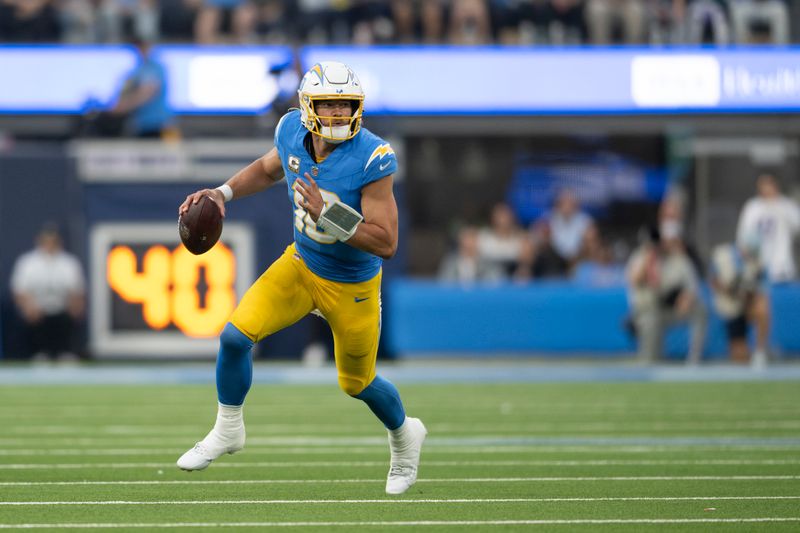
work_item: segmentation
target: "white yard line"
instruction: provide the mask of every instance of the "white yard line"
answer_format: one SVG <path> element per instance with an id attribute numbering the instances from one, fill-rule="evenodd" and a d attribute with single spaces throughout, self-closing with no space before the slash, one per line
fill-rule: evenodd
<path id="1" fill-rule="evenodd" d="M 800 475 L 733 475 L 729 476 L 605 476 L 531 477 L 459 478 L 438 478 L 420 479 L 416 482 L 429 483 L 498 483 L 517 482 L 606 481 L 747 481 L 774 480 L 795 480 L 800 479 Z M 196 485 L 211 484 L 220 485 L 277 484 L 340 484 L 385 482 L 379 479 L 261 479 L 259 480 L 147 480 L 125 481 L 30 481 L 0 482 L 0 486 L 75 486 L 98 485 Z"/>
<path id="2" fill-rule="evenodd" d="M 311 504 L 450 504 L 473 503 L 570 503 L 593 502 L 617 502 L 638 501 L 645 502 L 656 501 L 660 502 L 681 501 L 774 500 L 800 500 L 800 496 L 692 496 L 690 497 L 613 497 L 559 498 L 500 498 L 478 499 L 345 499 L 265 500 L 170 500 L 148 501 L 112 500 L 88 501 L 14 501 L 0 502 L 0 506 L 93 506 L 116 505 L 122 506 L 153 505 L 222 505 L 231 504 L 254 505 Z"/>
<path id="3" fill-rule="evenodd" d="M 523 449 L 544 448 L 562 449 L 579 448 L 584 449 L 647 448 L 691 449 L 716 448 L 761 449 L 800 449 L 800 437 L 792 436 L 756 437 L 745 435 L 722 435 L 662 436 L 634 435 L 627 436 L 611 435 L 576 436 L 542 435 L 507 435 L 485 434 L 484 435 L 432 436 L 426 442 L 426 448 L 459 447 L 487 447 L 506 448 L 515 446 Z M 247 446 L 338 447 L 368 446 L 386 447 L 386 437 L 377 435 L 336 437 L 313 435 L 265 436 L 249 433 Z M 85 436 L 84 437 L 47 435 L 46 440 L 50 444 L 69 445 L 90 445 L 95 444 L 133 446 L 152 444 L 154 439 L 135 435 L 120 435 Z M 0 438 L 0 446 L 33 444 L 42 444 L 43 435 L 32 435 L 28 437 Z M 192 442 L 207 431 L 203 431 L 192 435 L 159 437 L 157 442 L 162 446 L 166 443 L 181 443 Z"/>
<path id="4" fill-rule="evenodd" d="M 1 529 L 80 528 L 173 528 L 228 527 L 232 528 L 251 527 L 333 527 L 382 526 L 409 527 L 432 526 L 496 526 L 519 525 L 621 524 L 682 524 L 705 523 L 757 523 L 780 522 L 800 522 L 800 517 L 763 517 L 751 518 L 704 518 L 618 519 L 513 520 L 437 521 L 370 521 L 358 522 L 354 521 L 330 522 L 317 521 L 295 522 L 217 522 L 147 523 L 46 523 L 0 524 Z"/>
<path id="5" fill-rule="evenodd" d="M 712 460 L 503 460 L 447 461 L 425 460 L 423 465 L 431 467 L 500 466 L 514 467 L 519 466 L 562 466 L 571 467 L 594 466 L 671 466 L 675 465 L 708 466 L 721 466 L 774 465 L 779 466 L 800 464 L 800 459 L 716 459 Z M 249 462 L 221 461 L 215 464 L 215 468 L 308 468 L 331 467 L 355 467 L 359 468 L 382 467 L 388 465 L 386 460 L 378 461 L 257 461 Z M 112 463 L 18 463 L 0 464 L 0 470 L 88 469 L 153 468 L 171 468 L 175 466 L 175 462 L 114 462 Z"/>
<path id="6" fill-rule="evenodd" d="M 426 443 L 426 454 L 545 454 L 606 454 L 617 453 L 632 454 L 673 453 L 677 452 L 710 453 L 730 452 L 737 453 L 749 451 L 774 452 L 797 451 L 800 445 L 721 445 L 713 446 L 704 444 L 697 446 L 675 445 L 615 445 L 601 444 L 588 446 L 514 445 L 477 446 L 467 445 L 439 445 L 434 441 Z M 159 439 L 158 447 L 137 447 L 153 443 L 153 439 L 128 439 L 122 444 L 129 447 L 105 447 L 81 448 L 86 445 L 113 444 L 106 439 L 47 439 L 52 443 L 56 443 L 61 447 L 53 448 L 43 448 L 25 447 L 0 449 L 0 456 L 123 456 L 175 454 L 181 452 L 183 446 L 191 445 L 191 439 Z M 245 450 L 248 455 L 340 455 L 344 452 L 348 454 L 378 454 L 384 457 L 386 444 L 382 442 L 369 446 L 330 445 L 307 447 L 286 447 L 281 444 L 254 444 L 249 439 Z M 40 445 L 40 439 L 0 439 L 0 446 L 16 445 L 21 446 L 32 442 Z M 165 443 L 174 442 L 174 447 L 164 448 Z"/>
<path id="7" fill-rule="evenodd" d="M 744 420 L 650 421 L 593 422 L 571 421 L 538 422 L 532 423 L 513 421 L 498 423 L 468 423 L 470 432 L 513 432 L 518 434 L 535 433 L 616 433 L 622 431 L 658 432 L 671 431 L 725 431 L 771 429 L 800 429 L 800 419 L 774 419 L 770 420 Z M 107 435 L 151 435 L 190 436 L 208 431 L 206 425 L 176 425 L 165 422 L 164 424 L 115 424 L 86 426 L 82 424 L 57 425 L 41 424 L 15 424 L 5 427 L 6 435 L 72 435 L 76 434 Z M 248 424 L 248 430 L 255 433 L 290 436 L 298 434 L 312 434 L 319 433 L 350 435 L 354 433 L 368 433 L 374 426 L 361 424 L 344 426 L 340 424 L 294 424 L 288 423 L 268 424 Z M 429 430 L 440 435 L 460 434 L 465 431 L 466 424 L 428 423 Z"/>

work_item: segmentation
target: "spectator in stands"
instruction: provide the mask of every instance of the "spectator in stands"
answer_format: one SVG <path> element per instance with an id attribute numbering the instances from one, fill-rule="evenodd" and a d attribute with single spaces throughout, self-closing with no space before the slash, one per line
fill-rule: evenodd
<path id="1" fill-rule="evenodd" d="M 571 44 L 579 44 L 586 41 L 586 29 L 584 17 L 584 0 L 548 0 L 544 9 L 544 15 L 546 22 L 549 42 L 556 45 Z"/>
<path id="2" fill-rule="evenodd" d="M 691 330 L 687 362 L 694 365 L 700 361 L 705 340 L 707 313 L 699 291 L 699 280 L 696 270 L 687 254 L 680 236 L 680 228 L 673 220 L 661 220 L 658 229 L 650 230 L 640 246 L 630 257 L 626 270 L 632 314 L 632 325 L 638 341 L 639 359 L 645 362 L 652 362 L 660 359 L 663 348 L 663 337 L 667 327 L 680 322 L 688 322 Z"/>
<path id="3" fill-rule="evenodd" d="M 486 0 L 451 0 L 449 40 L 452 44 L 474 45 L 487 43 L 491 41 L 491 26 L 488 6 Z"/>
<path id="4" fill-rule="evenodd" d="M 511 19 L 507 24 L 512 24 L 516 23 L 515 29 L 517 33 L 519 44 L 547 43 L 549 36 L 549 23 L 550 19 L 548 2 L 541 0 L 518 0 L 516 10 L 509 12 Z"/>
<path id="5" fill-rule="evenodd" d="M 793 254 L 793 242 L 800 231 L 800 209 L 796 202 L 782 194 L 777 178 L 773 174 L 763 173 L 757 179 L 757 195 L 746 202 L 739 218 L 736 242 L 740 247 L 747 245 L 747 240 L 754 236 L 758 239 L 761 263 L 766 270 L 767 278 L 772 282 L 781 282 L 793 280 L 796 276 L 796 269 Z"/>
<path id="6" fill-rule="evenodd" d="M 682 13 L 680 31 L 682 42 L 694 44 L 706 44 L 725 45 L 731 43 L 731 31 L 727 6 L 724 0 L 674 0 L 677 5 L 676 12 Z"/>
<path id="7" fill-rule="evenodd" d="M 665 44 L 674 44 L 680 42 L 681 37 L 680 33 L 682 29 L 685 12 L 685 4 L 684 0 L 651 0 L 649 4 L 649 9 L 647 15 L 647 31 L 649 35 L 647 39 L 650 43 L 658 45 Z"/>
<path id="8" fill-rule="evenodd" d="M 63 0 L 60 5 L 60 16 L 63 29 L 63 40 L 72 43 L 110 43 L 127 42 L 134 38 L 151 41 L 157 40 L 159 36 L 158 25 L 158 12 L 156 0 Z"/>
<path id="9" fill-rule="evenodd" d="M 290 22 L 289 13 L 281 0 L 259 0 L 255 2 L 257 12 L 256 15 L 256 26 L 255 30 L 258 35 L 259 40 L 266 44 L 285 44 L 289 43 L 292 30 Z"/>
<path id="10" fill-rule="evenodd" d="M 201 44 L 214 44 L 220 42 L 220 32 L 232 34 L 234 42 L 241 43 L 250 43 L 254 41 L 257 11 L 254 3 L 250 0 L 205 0 L 197 15 L 195 29 L 195 40 Z"/>
<path id="11" fill-rule="evenodd" d="M 444 30 L 446 17 L 445 8 L 445 0 L 391 0 L 391 12 L 395 30 L 395 41 L 402 43 L 412 43 L 421 41 L 427 44 L 437 44 L 443 41 Z M 418 31 L 419 26 L 421 35 Z"/>
<path id="12" fill-rule="evenodd" d="M 507 277 L 511 276 L 517 269 L 524 240 L 524 233 L 517 223 L 514 213 L 506 203 L 498 203 L 492 209 L 489 226 L 478 231 L 478 250 L 481 260 L 490 268 L 499 270 Z"/>
<path id="13" fill-rule="evenodd" d="M 58 20 L 58 14 L 53 0 L 0 0 L 0 40 L 11 42 L 53 42 L 60 40 L 60 28 Z"/>
<path id="14" fill-rule="evenodd" d="M 586 18 L 591 43 L 604 45 L 620 41 L 614 38 L 614 30 L 617 25 L 621 26 L 622 32 L 622 42 L 629 44 L 645 43 L 646 13 L 645 0 L 588 0 L 586 8 Z"/>
<path id="15" fill-rule="evenodd" d="M 16 306 L 24 321 L 28 345 L 28 356 L 36 359 L 53 358 L 75 359 L 73 337 L 79 321 L 83 316 L 85 305 L 85 283 L 80 263 L 74 256 L 64 251 L 58 230 L 53 224 L 46 224 L 36 238 L 36 248 L 19 257 L 13 268 L 10 284 Z"/>
<path id="16" fill-rule="evenodd" d="M 531 226 L 529 233 L 523 241 L 520 253 L 520 262 L 513 276 L 518 280 L 565 277 L 569 270 L 569 265 L 554 248 L 551 227 L 545 220 L 539 220 Z"/>
<path id="17" fill-rule="evenodd" d="M 297 30 L 299 40 L 305 43 L 324 43 L 328 42 L 339 43 L 344 43 L 349 35 L 349 31 L 346 24 L 344 9 L 347 5 L 338 3 L 333 0 L 297 0 L 296 5 L 298 12 Z"/>
<path id="18" fill-rule="evenodd" d="M 85 117 L 84 134 L 91 136 L 95 135 L 112 137 L 122 135 L 129 135 L 142 138 L 168 138 L 175 133 L 172 111 L 167 103 L 167 86 L 166 73 L 162 65 L 151 56 L 149 43 L 142 41 L 134 41 L 139 54 L 139 61 L 135 68 L 127 75 L 120 93 L 111 111 L 94 112 Z"/>
<path id="19" fill-rule="evenodd" d="M 615 263 L 612 251 L 603 238 L 597 226 L 592 224 L 584 234 L 577 262 L 572 271 L 572 279 L 576 282 L 597 286 L 623 285 L 625 280 L 622 266 Z"/>
<path id="20" fill-rule="evenodd" d="M 789 14 L 787 4 L 782 0 L 729 0 L 733 31 L 736 42 L 746 44 L 787 44 L 789 40 Z"/>
<path id="21" fill-rule="evenodd" d="M 468 226 L 461 229 L 458 234 L 458 243 L 457 250 L 446 256 L 439 270 L 439 280 L 468 284 L 478 281 L 495 281 L 506 277 L 505 269 L 498 263 L 488 261 L 479 254 L 479 233 L 477 228 Z"/>
<path id="22" fill-rule="evenodd" d="M 521 21 L 522 12 L 519 6 L 520 2 L 513 0 L 490 0 L 488 6 L 493 40 L 499 44 L 510 45 L 520 44 L 519 26 Z"/>
<path id="23" fill-rule="evenodd" d="M 729 345 L 729 352 L 732 360 L 739 363 L 747 362 L 749 353 L 747 337 L 749 323 L 755 324 L 756 336 L 755 350 L 749 360 L 754 367 L 760 368 L 766 365 L 770 321 L 768 296 L 762 288 L 764 273 L 759 257 L 758 238 L 753 234 L 741 244 L 724 244 L 715 248 L 712 255 L 711 281 L 714 297 L 714 306 L 718 314 L 724 319 Z"/>
<path id="24" fill-rule="evenodd" d="M 592 218 L 580 209 L 578 199 L 574 191 L 569 189 L 563 189 L 556 198 L 553 210 L 546 217 L 546 223 L 549 227 L 554 250 L 570 268 L 577 260 L 587 232 L 594 224 Z"/>
<path id="25" fill-rule="evenodd" d="M 195 27 L 198 12 L 203 5 L 203 0 L 158 0 L 159 8 L 159 30 L 163 40 L 170 41 L 184 42 L 194 40 Z"/>

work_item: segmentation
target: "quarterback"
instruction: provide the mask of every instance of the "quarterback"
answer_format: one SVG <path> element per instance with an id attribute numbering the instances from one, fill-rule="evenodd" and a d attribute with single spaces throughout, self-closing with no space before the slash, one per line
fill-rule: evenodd
<path id="1" fill-rule="evenodd" d="M 420 419 L 407 417 L 396 386 L 375 373 L 381 320 L 380 291 L 382 260 L 394 256 L 398 239 L 398 213 L 392 186 L 398 162 L 389 144 L 362 127 L 364 92 L 358 78 L 348 66 L 337 62 L 324 62 L 314 65 L 303 77 L 298 91 L 300 109 L 291 110 L 279 120 L 274 133 L 274 148 L 215 189 L 203 189 L 188 196 L 178 209 L 181 214 L 205 195 L 215 201 L 224 216 L 226 202 L 261 191 L 285 179 L 293 212 L 294 242 L 249 288 L 220 335 L 220 346 L 216 366 L 216 380 L 219 404 L 216 422 L 209 434 L 178 459 L 177 466 L 185 470 L 202 470 L 223 454 L 240 451 L 246 443 L 242 407 L 252 380 L 251 347 L 258 341 L 294 323 L 312 311 L 324 317 L 332 329 L 339 387 L 347 394 L 363 401 L 387 429 L 391 457 L 385 492 L 402 495 L 416 480 L 421 448 L 427 432 Z"/>

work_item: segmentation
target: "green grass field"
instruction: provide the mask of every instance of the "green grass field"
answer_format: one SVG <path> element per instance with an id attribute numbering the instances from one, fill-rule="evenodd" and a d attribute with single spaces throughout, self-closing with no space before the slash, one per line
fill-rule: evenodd
<path id="1" fill-rule="evenodd" d="M 221 458 L 204 472 L 185 473 L 173 466 L 177 457 L 210 429 L 216 410 L 214 386 L 13 386 L 0 389 L 0 528 L 111 528 L 115 531 L 169 527 L 187 531 L 274 529 L 305 530 L 502 531 L 800 531 L 800 384 L 796 382 L 746 382 L 738 383 L 640 383 L 401 385 L 408 412 L 423 419 L 429 430 L 417 484 L 402 497 L 388 497 L 383 491 L 388 460 L 385 432 L 361 402 L 346 397 L 334 386 L 254 386 L 244 409 L 249 441 L 243 452 Z"/>

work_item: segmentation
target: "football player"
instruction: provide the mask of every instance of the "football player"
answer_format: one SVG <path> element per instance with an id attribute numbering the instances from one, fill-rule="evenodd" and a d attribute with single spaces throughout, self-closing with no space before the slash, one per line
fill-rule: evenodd
<path id="1" fill-rule="evenodd" d="M 221 334 L 216 373 L 219 406 L 216 424 L 207 436 L 179 458 L 176 465 L 185 470 L 202 470 L 223 454 L 242 450 L 245 440 L 242 406 L 252 380 L 251 347 L 257 342 L 314 312 L 324 317 L 332 329 L 339 386 L 347 394 L 364 402 L 388 429 L 391 460 L 386 486 L 388 494 L 403 494 L 416 480 L 420 453 L 427 431 L 421 420 L 407 416 L 395 385 L 375 373 L 381 319 L 380 290 L 382 260 L 394 256 L 398 239 L 398 212 L 393 193 L 393 177 L 398 165 L 391 145 L 362 127 L 364 93 L 358 78 L 348 66 L 338 62 L 324 62 L 314 65 L 303 77 L 298 91 L 301 108 L 288 111 L 275 127 L 274 148 L 215 189 L 203 189 L 188 196 L 178 209 L 181 214 L 205 195 L 212 199 L 225 215 L 225 202 L 262 191 L 285 178 L 294 218 L 294 241 L 246 292 Z"/>

